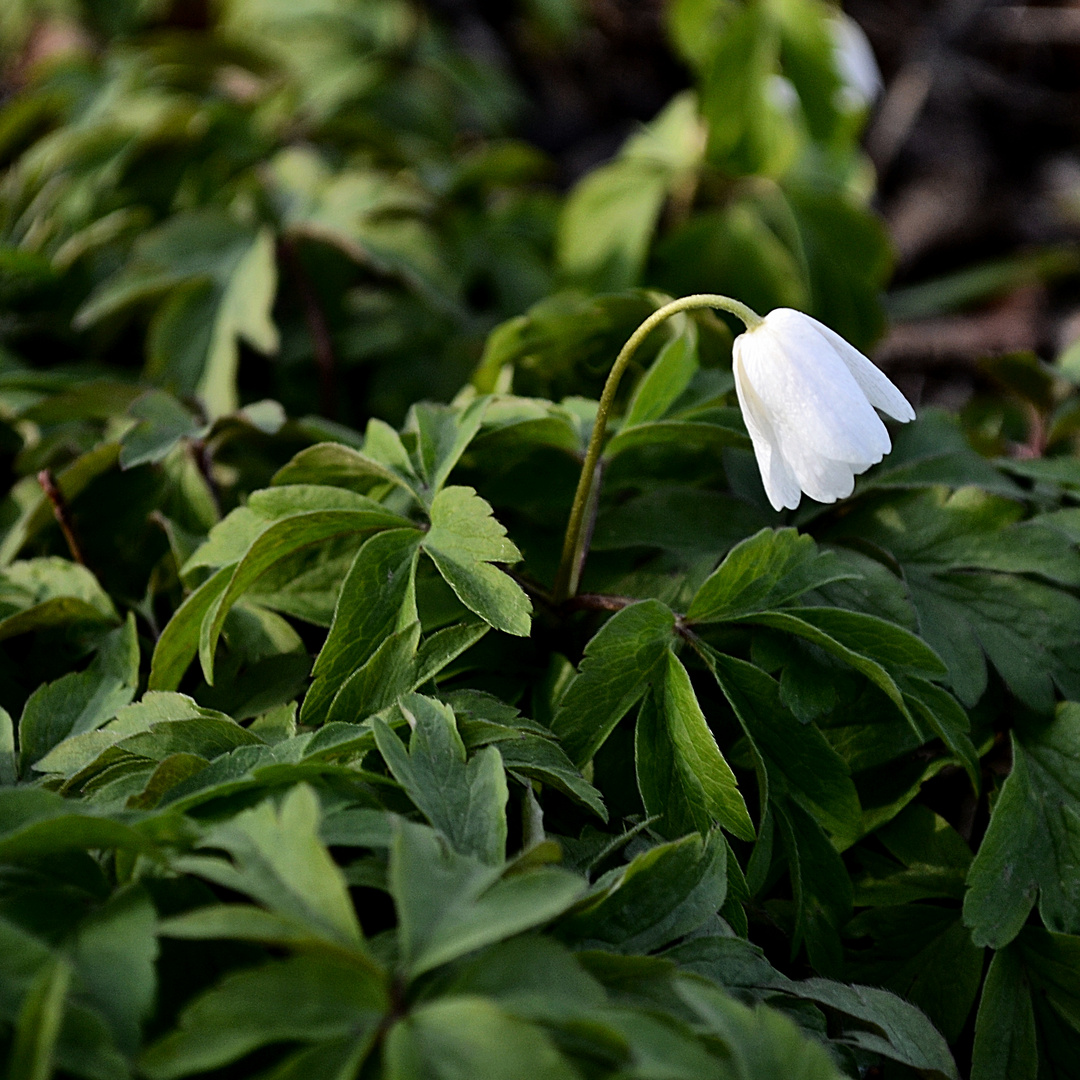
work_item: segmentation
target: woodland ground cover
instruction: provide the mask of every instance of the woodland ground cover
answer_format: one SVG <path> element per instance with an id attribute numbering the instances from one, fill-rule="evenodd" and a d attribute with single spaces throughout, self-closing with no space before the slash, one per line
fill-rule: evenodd
<path id="1" fill-rule="evenodd" d="M 661 17 L 679 87 L 654 117 L 564 191 L 549 156 L 521 137 L 526 92 L 485 41 L 451 32 L 455 12 L 406 0 L 13 2 L 0 13 L 9 84 L 0 122 L 0 448 L 11 474 L 0 513 L 0 1054 L 10 1078 L 475 1078 L 1072 1077 L 1080 1044 L 1080 480 L 1075 353 L 1001 355 L 983 364 L 979 396 L 960 415 L 923 405 L 843 502 L 772 509 L 737 402 L 731 345 L 740 325 L 708 309 L 676 313 L 643 340 L 615 397 L 570 574 L 560 572 L 565 529 L 608 369 L 635 328 L 673 296 L 725 292 L 760 312 L 796 307 L 868 351 L 884 330 L 892 254 L 860 138 L 874 90 L 844 58 L 838 9 L 814 0 L 671 0 Z M 896 296 L 893 310 L 976 299 L 1034 272 L 1067 278 L 1073 254 L 1056 249 Z M 558 56 L 594 35 L 604 6 L 539 0 L 515 8 L 515 33 L 540 57 Z"/>

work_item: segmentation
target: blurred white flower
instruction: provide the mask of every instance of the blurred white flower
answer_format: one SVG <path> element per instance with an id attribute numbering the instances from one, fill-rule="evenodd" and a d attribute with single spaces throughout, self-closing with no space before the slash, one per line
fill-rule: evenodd
<path id="1" fill-rule="evenodd" d="M 857 22 L 845 14 L 839 13 L 827 21 L 833 41 L 833 55 L 837 70 L 843 84 L 838 93 L 837 105 L 844 111 L 860 109 L 872 104 L 883 88 L 883 81 L 870 42 Z"/>
<path id="2" fill-rule="evenodd" d="M 769 500 L 775 509 L 798 507 L 802 491 L 819 502 L 829 503 L 852 494 L 855 476 L 881 460 L 891 449 L 890 438 L 874 407 L 905 423 L 916 417 L 913 408 L 888 378 L 841 336 L 808 315 L 785 307 L 772 310 L 761 323 L 737 337 L 733 346 L 734 371 L 737 394 Z"/>

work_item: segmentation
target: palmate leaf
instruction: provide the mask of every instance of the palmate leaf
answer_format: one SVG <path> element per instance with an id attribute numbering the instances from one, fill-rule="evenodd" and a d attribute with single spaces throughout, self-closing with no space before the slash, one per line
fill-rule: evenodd
<path id="1" fill-rule="evenodd" d="M 1044 713 L 1052 710 L 1056 687 L 1069 697 L 1080 695 L 1080 655 L 1054 628 L 1080 621 L 1080 600 L 1047 582 L 1075 583 L 1080 572 L 1080 556 L 1066 534 L 1038 521 L 1019 522 L 1019 505 L 970 487 L 950 495 L 942 488 L 897 498 L 882 507 L 853 514 L 836 529 L 835 536 L 862 545 L 871 544 L 888 553 L 899 564 L 918 618 L 920 635 L 946 663 L 953 688 L 963 704 L 972 706 L 987 687 L 987 660 L 991 661 L 1010 689 L 1024 703 Z"/>
<path id="2" fill-rule="evenodd" d="M 989 826 L 968 876 L 969 889 L 964 902 L 964 920 L 977 944 L 1002 948 L 1017 936 L 1037 901 L 1042 923 L 1053 932 L 1080 933 L 1080 783 L 1075 764 L 1080 753 L 1080 705 L 1068 701 L 1059 706 L 1055 718 L 1047 723 L 1029 723 L 1013 730 L 1013 766 L 996 801 Z"/>

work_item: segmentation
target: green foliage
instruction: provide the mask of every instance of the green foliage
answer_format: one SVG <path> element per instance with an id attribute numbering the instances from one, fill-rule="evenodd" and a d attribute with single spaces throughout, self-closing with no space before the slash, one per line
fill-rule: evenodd
<path id="1" fill-rule="evenodd" d="M 11 1078 L 498 1078 L 1047 1077 L 1072 1075 L 1080 1046 L 1080 791 L 1074 773 L 1080 735 L 1080 532 L 1074 390 L 1034 357 L 996 360 L 1002 411 L 1020 401 L 1046 438 L 1047 457 L 1022 457 L 972 423 L 924 411 L 844 503 L 775 515 L 764 497 L 734 392 L 730 326 L 708 313 L 673 317 L 638 352 L 605 443 L 580 594 L 561 604 L 552 595 L 562 536 L 603 377 L 620 345 L 669 292 L 725 289 L 762 310 L 795 304 L 864 346 L 879 332 L 888 254 L 831 39 L 834 8 L 814 1 L 677 0 L 665 17 L 693 83 L 563 198 L 547 186 L 544 156 L 511 138 L 519 98 L 508 78 L 463 51 L 427 6 L 407 0 L 230 0 L 210 6 L 200 27 L 165 3 L 17 3 L 0 13 L 3 48 L 16 55 L 45 11 L 72 29 L 72 51 L 27 68 L 0 112 L 0 451 L 14 476 L 0 506 L 0 1065 Z M 591 16 L 572 2 L 534 0 L 514 10 L 525 39 L 571 42 Z"/>

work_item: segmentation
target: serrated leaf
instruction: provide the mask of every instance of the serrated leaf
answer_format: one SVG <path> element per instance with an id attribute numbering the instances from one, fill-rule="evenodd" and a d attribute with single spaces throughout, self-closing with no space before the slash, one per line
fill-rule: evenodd
<path id="1" fill-rule="evenodd" d="M 451 487 L 441 489 L 431 502 L 431 528 L 423 540 L 422 547 L 463 604 L 495 628 L 514 635 L 528 637 L 531 631 L 531 603 L 521 587 L 502 571 L 490 564 L 494 562 L 517 563 L 521 558 L 520 552 L 506 536 L 506 531 L 492 515 L 491 508 L 471 487 Z"/>
<path id="2" fill-rule="evenodd" d="M 741 839 L 752 840 L 755 836 L 754 827 L 731 769 L 718 748 L 699 705 L 685 668 L 673 653 L 668 653 L 666 666 L 658 670 L 656 683 L 639 714 L 636 741 L 636 760 L 638 783 L 647 812 L 666 820 L 665 836 L 679 836 L 693 828 L 705 834 L 717 823 Z"/>
<path id="3" fill-rule="evenodd" d="M 819 550 L 811 537 L 799 534 L 793 529 L 762 530 L 733 548 L 715 572 L 700 588 L 687 613 L 690 622 L 706 623 L 728 620 L 787 605 L 808 591 L 828 583 L 853 577 L 852 572 L 839 564 L 831 552 Z"/>
<path id="4" fill-rule="evenodd" d="M 402 700 L 401 707 L 413 729 L 408 752 L 396 734 L 378 716 L 372 721 L 377 746 L 394 776 L 430 822 L 462 854 L 472 856 L 489 865 L 499 865 L 504 861 L 507 832 L 506 807 L 508 792 L 501 757 L 492 746 L 474 753 L 468 761 L 451 708 L 416 693 Z"/>
<path id="5" fill-rule="evenodd" d="M 342 874 L 317 836 L 321 811 L 313 789 L 301 783 L 288 792 L 278 808 L 269 799 L 208 830 L 200 845 L 228 852 L 232 861 L 210 856 L 188 856 L 178 860 L 177 867 L 252 897 L 271 910 L 308 924 L 332 940 L 362 953 L 362 934 Z"/>
<path id="6" fill-rule="evenodd" d="M 199 655 L 204 675 L 208 683 L 213 683 L 214 652 L 228 613 L 232 606 L 271 566 L 300 549 L 336 536 L 408 525 L 406 520 L 377 506 L 371 509 L 349 510 L 319 510 L 293 515 L 275 522 L 262 531 L 232 572 L 226 587 L 212 603 L 203 618 L 199 638 Z"/>
<path id="7" fill-rule="evenodd" d="M 385 638 L 415 621 L 414 580 L 417 554 L 421 534 L 411 529 L 391 529 L 369 538 L 358 552 L 341 588 L 332 625 L 312 671 L 313 681 L 302 706 L 301 719 L 304 724 L 316 726 L 325 718 L 333 697 L 352 673 L 366 663 Z"/>
<path id="8" fill-rule="evenodd" d="M 888 551 L 899 563 L 919 620 L 920 635 L 946 663 L 957 697 L 971 707 L 987 688 L 987 658 L 997 668 L 1011 691 L 1028 706 L 1047 713 L 1053 707 L 1055 684 L 1068 697 L 1080 694 L 1080 654 L 1064 645 L 1054 628 L 1080 621 L 1080 601 L 1067 592 L 1018 574 L 1038 574 L 1053 580 L 1074 580 L 1080 554 L 1068 550 L 1067 538 L 1044 526 L 1015 521 L 1020 511 L 1016 504 L 968 487 L 949 496 L 942 488 L 911 495 L 845 519 L 837 533 Z"/>
<path id="9" fill-rule="evenodd" d="M 560 702 L 552 726 L 568 756 L 579 767 L 592 758 L 619 721 L 643 695 L 667 654 L 674 630 L 674 614 L 658 601 L 649 600 L 627 606 L 611 618 L 586 646 L 579 673 L 567 689 Z"/>
<path id="10" fill-rule="evenodd" d="M 744 661 L 706 650 L 703 655 L 746 733 L 763 761 L 766 774 L 823 825 L 836 835 L 838 842 L 846 846 L 857 838 L 861 825 L 861 812 L 857 794 L 844 763 L 813 724 L 801 724 L 781 702 L 777 683 L 758 668 Z"/>

